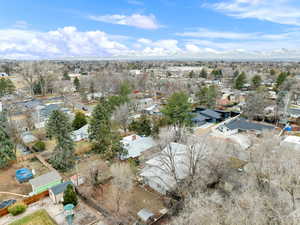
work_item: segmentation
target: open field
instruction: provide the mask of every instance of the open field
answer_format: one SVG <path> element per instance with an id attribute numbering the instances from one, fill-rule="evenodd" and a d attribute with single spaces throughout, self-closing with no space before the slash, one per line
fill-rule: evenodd
<path id="1" fill-rule="evenodd" d="M 57 223 L 50 217 L 46 211 L 47 210 L 39 210 L 35 212 L 20 219 L 12 223 L 9 224 L 11 225 L 48 225 L 57 225 Z"/>

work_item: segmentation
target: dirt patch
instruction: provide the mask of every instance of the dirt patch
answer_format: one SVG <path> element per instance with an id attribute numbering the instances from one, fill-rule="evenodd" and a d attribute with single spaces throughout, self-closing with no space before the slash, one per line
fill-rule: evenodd
<path id="1" fill-rule="evenodd" d="M 26 195 L 32 191 L 31 186 L 28 182 L 20 184 L 15 178 L 15 171 L 21 168 L 25 168 L 34 169 L 36 173 L 35 177 L 48 172 L 50 171 L 45 167 L 38 161 L 36 160 L 29 160 L 27 161 L 19 162 L 12 165 L 8 168 L 6 169 L 2 169 L 0 175 L 0 192 L 11 192 L 13 193 Z M 8 199 L 19 199 L 23 197 L 21 197 L 12 195 L 4 194 L 0 194 L 0 201 L 2 201 Z"/>
<path id="2" fill-rule="evenodd" d="M 163 204 L 163 197 L 155 193 L 148 191 L 137 185 L 134 186 L 130 192 L 122 193 L 119 195 L 121 199 L 117 199 L 116 194 L 119 188 L 115 186 L 110 182 L 96 189 L 92 190 L 91 198 L 100 206 L 115 216 L 117 216 L 120 218 L 124 218 L 124 221 L 128 221 L 133 222 L 137 220 L 137 214 L 141 209 L 145 208 L 151 211 L 156 215 L 159 215 L 161 209 L 165 208 Z M 117 210 L 117 201 L 119 201 L 119 213 Z"/>

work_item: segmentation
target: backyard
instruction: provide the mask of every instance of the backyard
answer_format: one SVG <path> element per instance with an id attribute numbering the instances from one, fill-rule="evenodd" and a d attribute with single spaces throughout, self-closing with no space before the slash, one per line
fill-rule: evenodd
<path id="1" fill-rule="evenodd" d="M 15 173 L 17 169 L 23 168 L 34 169 L 36 174 L 36 176 L 40 175 L 49 171 L 48 169 L 41 164 L 38 160 L 34 159 L 33 160 L 29 160 L 20 162 L 18 164 L 16 163 L 12 165 L 8 168 L 2 170 L 0 174 L 0 192 L 9 192 L 18 194 L 25 195 L 29 194 L 32 190 L 30 185 L 28 182 L 24 183 L 19 183 L 15 178 Z M 0 202 L 4 200 L 11 199 L 18 199 L 22 198 L 22 196 L 0 193 Z"/>
<path id="2" fill-rule="evenodd" d="M 49 215 L 46 211 L 47 210 L 39 210 L 35 212 L 20 219 L 14 222 L 9 224 L 10 225 L 47 225 L 57 225 L 57 224 Z"/>

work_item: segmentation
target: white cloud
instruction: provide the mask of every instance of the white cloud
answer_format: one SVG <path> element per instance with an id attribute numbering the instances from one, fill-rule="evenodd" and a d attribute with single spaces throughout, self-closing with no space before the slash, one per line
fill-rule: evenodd
<path id="1" fill-rule="evenodd" d="M 144 29 L 158 29 L 160 26 L 156 20 L 155 16 L 151 14 L 149 15 L 134 14 L 130 15 L 123 15 L 115 14 L 113 15 L 91 16 L 89 16 L 89 19 L 96 21 L 101 22 L 116 24 L 122 25 L 131 26 Z"/>
<path id="2" fill-rule="evenodd" d="M 284 33 L 270 34 L 260 33 L 260 39 L 253 38 L 253 35 L 249 35 L 249 39 L 238 39 L 233 35 L 232 39 L 223 39 L 215 38 L 211 39 L 199 38 L 182 39 L 182 40 L 171 39 L 153 40 L 145 38 L 140 38 L 126 37 L 118 35 L 111 35 L 99 30 L 95 30 L 82 32 L 75 27 L 71 26 L 43 32 L 20 29 L 6 29 L 0 30 L 0 58 L 27 59 L 58 58 L 123 58 L 133 58 L 137 59 L 158 58 L 164 59 L 173 58 L 188 58 L 192 57 L 199 58 L 256 58 L 267 57 L 296 58 L 300 59 L 300 42 L 300 30 L 294 29 Z M 218 37 L 216 30 L 213 37 Z"/>
<path id="3" fill-rule="evenodd" d="M 240 33 L 236 32 L 218 31 L 214 31 L 203 28 L 200 28 L 195 31 L 191 31 L 179 33 L 176 33 L 176 35 L 185 37 L 204 38 L 212 38 L 231 39 L 250 39 L 258 37 L 259 34 L 257 33 Z"/>
<path id="4" fill-rule="evenodd" d="M 118 42 L 111 39 L 105 32 L 99 31 L 95 31 L 81 32 L 76 29 L 76 27 L 66 27 L 47 32 L 39 32 L 26 30 L 14 29 L 0 30 L 0 54 L 2 57 L 7 55 L 20 56 L 25 55 L 31 55 L 42 58 L 63 57 L 90 56 L 109 56 L 117 54 L 121 51 L 127 50 L 126 46 Z"/>
<path id="5" fill-rule="evenodd" d="M 208 5 L 218 11 L 230 16 L 242 19 L 245 18 L 252 18 L 271 22 L 275 23 L 284 24 L 295 25 L 300 26 L 300 5 L 293 0 L 223 0 L 217 3 L 212 4 Z"/>

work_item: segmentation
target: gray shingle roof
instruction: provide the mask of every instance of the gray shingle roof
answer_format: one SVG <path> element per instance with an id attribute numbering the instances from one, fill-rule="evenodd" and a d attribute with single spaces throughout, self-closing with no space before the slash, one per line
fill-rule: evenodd
<path id="1" fill-rule="evenodd" d="M 210 118 L 221 119 L 221 114 L 217 112 L 216 112 L 213 110 L 209 109 L 205 109 L 205 110 L 199 112 L 199 114 L 210 117 Z"/>
<path id="2" fill-rule="evenodd" d="M 44 186 L 46 184 L 53 182 L 57 180 L 61 180 L 61 177 L 57 171 L 52 171 L 50 172 L 37 177 L 30 180 L 29 181 L 30 184 L 36 188 L 39 187 Z"/>
<path id="3" fill-rule="evenodd" d="M 69 184 L 73 186 L 73 183 L 71 181 L 68 181 L 64 182 L 55 186 L 49 189 L 53 192 L 54 196 L 55 195 L 59 194 L 65 191 L 67 187 Z"/>
<path id="4" fill-rule="evenodd" d="M 250 122 L 243 118 L 241 118 L 233 120 L 226 124 L 225 125 L 228 129 L 233 130 L 237 129 L 244 130 L 255 130 L 260 131 L 268 129 L 274 129 L 275 127 L 271 125 L 266 125 L 258 123 Z"/>
<path id="5" fill-rule="evenodd" d="M 210 118 L 200 114 L 198 114 L 196 116 L 192 118 L 192 121 L 197 122 L 204 121 Z"/>

